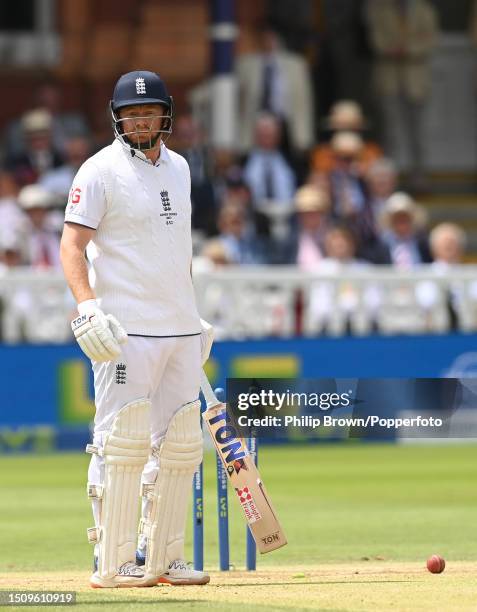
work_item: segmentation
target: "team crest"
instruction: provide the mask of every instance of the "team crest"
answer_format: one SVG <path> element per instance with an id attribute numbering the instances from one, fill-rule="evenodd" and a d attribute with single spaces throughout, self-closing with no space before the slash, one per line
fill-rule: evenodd
<path id="1" fill-rule="evenodd" d="M 166 225 L 173 225 L 173 218 L 178 214 L 172 211 L 172 206 L 170 201 L 169 194 L 167 190 L 162 190 L 160 193 L 163 212 L 159 214 L 161 217 L 165 217 L 166 221 Z"/>
<path id="2" fill-rule="evenodd" d="M 145 82 L 144 78 L 140 77 L 139 77 L 135 79 L 136 89 L 136 93 L 139 94 L 146 94 L 146 89 Z"/>
<path id="3" fill-rule="evenodd" d="M 115 380 L 116 384 L 126 384 L 126 365 L 123 363 L 118 363 L 116 366 L 116 373 Z"/>

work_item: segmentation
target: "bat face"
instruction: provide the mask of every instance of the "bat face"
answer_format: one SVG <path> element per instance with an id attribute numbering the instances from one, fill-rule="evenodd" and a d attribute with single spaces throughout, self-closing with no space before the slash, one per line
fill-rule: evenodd
<path id="1" fill-rule="evenodd" d="M 239 435 L 231 417 L 227 412 L 225 403 L 218 403 L 203 412 L 203 417 L 207 425 L 217 451 L 224 466 L 230 482 L 234 489 L 258 549 L 262 553 L 269 552 L 287 544 L 285 535 L 279 523 L 257 468 L 249 452 L 243 439 Z"/>
<path id="2" fill-rule="evenodd" d="M 212 434 L 213 430 L 213 440 L 216 446 L 220 449 L 219 452 L 228 473 L 230 467 L 234 470 L 237 463 L 238 472 L 243 464 L 243 459 L 248 453 L 242 438 L 240 438 L 236 428 L 230 416 L 227 412 L 226 405 L 221 403 L 209 409 L 204 413 L 204 417 Z"/>

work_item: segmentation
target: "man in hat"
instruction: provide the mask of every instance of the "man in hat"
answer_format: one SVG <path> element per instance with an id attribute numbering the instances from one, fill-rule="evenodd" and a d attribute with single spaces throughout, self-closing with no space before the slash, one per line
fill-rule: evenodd
<path id="1" fill-rule="evenodd" d="M 59 167 L 63 162 L 62 156 L 55 148 L 52 141 L 52 116 L 46 109 L 38 108 L 24 114 L 21 120 L 21 126 L 25 143 L 25 151 L 8 157 L 6 161 L 6 168 L 13 174 L 18 185 L 23 186 L 37 182 L 41 176 L 51 169 Z"/>
<path id="2" fill-rule="evenodd" d="M 423 211 L 407 193 L 401 192 L 396 192 L 387 200 L 382 214 L 381 223 L 382 228 L 381 239 L 385 248 L 382 254 L 382 261 L 375 261 L 375 263 L 390 263 L 401 269 L 409 269 L 423 263 L 432 263 L 432 257 L 429 250 L 427 236 L 423 233 L 425 217 Z"/>
<path id="3" fill-rule="evenodd" d="M 329 176 L 332 204 L 332 213 L 335 219 L 345 223 L 354 228 L 358 249 L 366 243 L 373 240 L 375 236 L 373 215 L 371 209 L 367 187 L 359 161 L 360 154 L 363 147 L 363 140 L 356 132 L 341 131 L 334 134 L 330 144 L 335 158 L 335 167 L 331 172 Z"/>
<path id="4" fill-rule="evenodd" d="M 312 185 L 305 185 L 297 190 L 295 197 L 295 209 L 297 213 L 298 221 L 298 228 L 296 248 L 296 262 L 300 268 L 307 270 L 314 270 L 324 257 L 323 244 L 325 234 L 328 223 L 328 215 L 330 207 L 330 201 L 329 194 L 322 188 Z"/>
<path id="5" fill-rule="evenodd" d="M 363 171 L 366 171 L 369 166 L 375 161 L 383 156 L 383 152 L 380 146 L 371 140 L 365 139 L 365 133 L 368 125 L 360 105 L 356 102 L 352 100 L 340 100 L 331 107 L 330 114 L 325 123 L 325 129 L 332 136 L 340 132 L 351 132 L 356 134 L 362 138 L 362 143 L 359 154 L 359 163 Z M 314 173 L 330 173 L 336 166 L 336 162 L 330 142 L 326 142 L 320 144 L 313 149 L 311 156 L 311 171 Z"/>
<path id="6" fill-rule="evenodd" d="M 28 217 L 28 223 L 25 234 L 25 242 L 26 260 L 29 265 L 35 268 L 59 268 L 61 264 L 59 255 L 60 245 L 59 237 L 52 224 L 49 216 L 51 209 L 55 202 L 55 196 L 39 184 L 24 186 L 20 191 L 18 197 L 18 203 Z"/>

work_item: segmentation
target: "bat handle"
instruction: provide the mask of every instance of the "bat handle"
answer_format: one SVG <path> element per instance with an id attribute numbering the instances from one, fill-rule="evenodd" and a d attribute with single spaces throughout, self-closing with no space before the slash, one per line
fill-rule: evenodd
<path id="1" fill-rule="evenodd" d="M 219 404 L 219 402 L 216 397 L 211 386 L 209 381 L 203 369 L 201 375 L 201 388 L 208 408 L 213 406 Z"/>

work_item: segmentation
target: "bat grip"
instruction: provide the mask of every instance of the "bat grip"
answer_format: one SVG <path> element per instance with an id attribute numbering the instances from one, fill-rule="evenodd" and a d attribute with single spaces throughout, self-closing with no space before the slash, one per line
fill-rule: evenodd
<path id="1" fill-rule="evenodd" d="M 213 391 L 209 381 L 203 369 L 201 375 L 201 388 L 208 408 L 216 405 L 220 403 L 217 399 Z"/>

